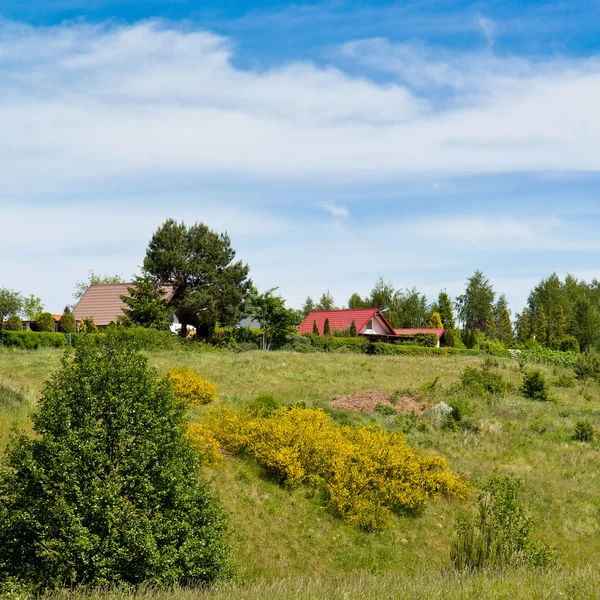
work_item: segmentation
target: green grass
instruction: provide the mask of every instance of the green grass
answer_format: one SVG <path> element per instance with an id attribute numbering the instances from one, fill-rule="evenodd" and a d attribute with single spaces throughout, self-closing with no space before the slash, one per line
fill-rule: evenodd
<path id="1" fill-rule="evenodd" d="M 290 491 L 272 482 L 251 459 L 227 458 L 222 466 L 207 469 L 207 475 L 230 516 L 232 556 L 238 567 L 237 587 L 205 592 L 180 590 L 172 597 L 243 598 L 564 598 L 594 598 L 600 586 L 599 576 L 588 568 L 600 560 L 600 446 L 571 440 L 575 423 L 584 417 L 600 432 L 600 390 L 596 384 L 551 388 L 552 402 L 536 402 L 520 396 L 522 375 L 515 361 L 501 360 L 496 370 L 511 384 L 506 397 L 466 398 L 455 387 L 465 366 L 480 366 L 482 358 L 463 356 L 442 357 L 370 356 L 347 354 L 305 354 L 252 352 L 244 354 L 171 352 L 152 352 L 150 360 L 162 374 L 174 366 L 189 367 L 218 384 L 219 402 L 241 407 L 258 394 L 271 393 L 285 405 L 304 400 L 308 405 L 327 408 L 333 395 L 371 389 L 392 391 L 421 390 L 439 376 L 434 401 L 464 399 L 470 407 L 465 418 L 480 428 L 479 433 L 461 430 L 453 432 L 431 425 L 428 432 L 408 430 L 408 442 L 422 451 L 447 456 L 453 468 L 471 479 L 475 485 L 493 471 L 516 474 L 524 478 L 524 500 L 537 517 L 535 537 L 554 546 L 561 555 L 558 569 L 547 573 L 522 572 L 460 578 L 449 572 L 449 549 L 455 515 L 473 503 L 442 499 L 432 502 L 418 518 L 398 518 L 390 529 L 376 534 L 363 533 L 347 526 L 321 509 L 314 493 L 304 487 Z M 5 443 L 11 423 L 27 430 L 29 414 L 47 378 L 59 366 L 61 351 L 46 349 L 31 352 L 0 348 L 0 384 L 22 392 L 27 402 L 19 409 L 0 407 L 0 443 Z M 399 420 L 387 415 L 362 415 L 337 410 L 330 413 L 340 422 L 379 424 L 390 429 L 399 426 Z M 549 382 L 573 372 L 565 368 L 540 367 Z M 202 419 L 202 407 L 192 412 L 191 419 Z M 164 597 L 159 592 L 147 591 L 143 597 Z"/>

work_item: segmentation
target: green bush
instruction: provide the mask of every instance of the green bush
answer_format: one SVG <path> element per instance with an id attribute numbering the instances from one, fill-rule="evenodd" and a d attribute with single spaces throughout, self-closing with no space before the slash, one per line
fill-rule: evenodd
<path id="1" fill-rule="evenodd" d="M 419 333 L 412 336 L 404 336 L 400 335 L 398 339 L 394 341 L 395 344 L 404 345 L 415 345 L 425 347 L 437 347 L 437 336 L 434 334 L 423 333 Z"/>
<path id="2" fill-rule="evenodd" d="M 320 351 L 320 349 L 316 348 L 312 343 L 312 335 L 302 335 L 295 334 L 288 336 L 286 344 L 279 350 L 291 352 L 308 353 Z"/>
<path id="3" fill-rule="evenodd" d="M 266 417 L 282 407 L 272 394 L 263 394 L 255 397 L 254 400 L 249 403 L 248 410 L 250 414 L 256 417 Z"/>
<path id="4" fill-rule="evenodd" d="M 489 364 L 485 363 L 479 367 L 466 367 L 462 372 L 460 381 L 462 388 L 471 394 L 477 396 L 487 397 L 491 395 L 502 395 L 506 393 L 508 389 L 508 383 L 503 379 L 502 375 L 493 371 Z"/>
<path id="5" fill-rule="evenodd" d="M 17 435 L 8 444 L 0 475 L 0 581 L 17 581 L 35 594 L 59 587 L 151 584 L 156 585 L 189 584 L 211 581 L 228 575 L 227 548 L 223 542 L 224 518 L 204 483 L 198 481 L 199 456 L 186 436 L 185 403 L 177 401 L 168 380 L 159 380 L 143 356 L 109 336 L 103 344 L 80 343 L 72 360 L 64 357 L 61 370 L 46 384 L 38 411 L 33 417 L 35 436 Z"/>
<path id="6" fill-rule="evenodd" d="M 519 354 L 519 360 L 524 363 L 530 362 L 558 366 L 565 366 L 569 367 L 573 366 L 579 355 L 573 352 L 564 352 L 539 346 L 531 346 L 521 350 Z"/>
<path id="7" fill-rule="evenodd" d="M 51 313 L 45 312 L 37 316 L 35 323 L 35 330 L 38 332 L 47 333 L 51 333 L 55 332 L 55 323 L 54 318 Z"/>
<path id="8" fill-rule="evenodd" d="M 11 315 L 7 320 L 4 327 L 4 331 L 23 331 L 22 320 L 16 315 Z"/>
<path id="9" fill-rule="evenodd" d="M 400 344 L 390 344 L 382 342 L 376 342 L 371 345 L 370 352 L 377 355 L 407 355 L 412 356 L 443 355 L 450 355 L 461 354 L 461 349 L 447 347 L 443 348 L 429 347 L 425 347 L 416 345 Z"/>
<path id="10" fill-rule="evenodd" d="M 25 331 L 15 331 L 3 330 L 0 339 L 3 345 L 31 350 L 40 347 L 51 347 L 58 348 L 66 346 L 66 339 L 64 335 L 60 333 L 52 333 Z"/>
<path id="11" fill-rule="evenodd" d="M 523 375 L 522 393 L 526 397 L 538 401 L 548 401 L 549 397 L 549 390 L 548 385 L 543 375 L 540 371 L 532 371 Z"/>
<path id="12" fill-rule="evenodd" d="M 480 341 L 478 345 L 479 349 L 490 355 L 500 357 L 505 357 L 510 356 L 506 347 L 501 341 L 489 339 L 486 338 Z"/>
<path id="13" fill-rule="evenodd" d="M 571 388 L 575 387 L 576 383 L 575 379 L 568 375 L 562 374 L 553 381 L 553 385 L 564 388 Z"/>
<path id="14" fill-rule="evenodd" d="M 593 426 L 589 420 L 585 419 L 576 422 L 574 429 L 573 438 L 574 440 L 584 442 L 592 442 L 594 435 L 594 431 Z"/>
<path id="15" fill-rule="evenodd" d="M 556 555 L 548 546 L 539 544 L 530 538 L 534 527 L 534 519 L 528 515 L 525 506 L 517 499 L 522 487 L 522 480 L 514 476 L 503 477 L 494 475 L 489 477 L 477 499 L 476 513 L 459 515 L 455 523 L 455 536 L 451 548 L 451 560 L 456 570 L 471 571 L 486 568 L 527 567 L 550 567 L 556 562 Z"/>
<path id="16" fill-rule="evenodd" d="M 74 346 L 78 345 L 82 339 L 91 340 L 91 343 L 103 344 L 108 334 L 113 339 L 121 343 L 128 344 L 142 350 L 170 350 L 180 348 L 185 342 L 174 335 L 169 331 L 159 330 L 135 326 L 129 327 L 111 326 L 102 333 L 93 334 L 87 333 L 72 334 L 72 342 Z M 198 342 L 188 342 L 194 344 Z"/>
<path id="17" fill-rule="evenodd" d="M 600 374 L 600 356 L 594 349 L 590 348 L 578 355 L 573 365 L 576 377 L 581 380 L 585 380 L 593 378 L 597 378 Z"/>
<path id="18" fill-rule="evenodd" d="M 77 330 L 76 325 L 76 321 L 74 315 L 71 313 L 66 313 L 61 316 L 59 323 L 60 332 L 70 334 L 76 333 Z"/>
<path id="19" fill-rule="evenodd" d="M 563 352 L 569 352 L 578 353 L 580 352 L 580 348 L 578 340 L 573 336 L 568 335 L 563 337 L 560 341 L 558 345 L 559 350 Z"/>

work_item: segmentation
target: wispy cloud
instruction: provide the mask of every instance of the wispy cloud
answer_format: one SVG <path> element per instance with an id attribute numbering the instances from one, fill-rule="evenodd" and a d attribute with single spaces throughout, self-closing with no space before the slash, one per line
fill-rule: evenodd
<path id="1" fill-rule="evenodd" d="M 333 217 L 342 218 L 348 219 L 350 215 L 349 210 L 344 206 L 338 204 L 334 202 L 327 201 L 319 204 L 318 206 L 325 211 Z"/>

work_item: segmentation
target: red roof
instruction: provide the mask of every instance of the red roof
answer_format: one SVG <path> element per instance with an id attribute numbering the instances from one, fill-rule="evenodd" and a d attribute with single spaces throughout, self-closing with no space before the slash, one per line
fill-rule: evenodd
<path id="1" fill-rule="evenodd" d="M 405 328 L 403 329 L 394 329 L 396 335 L 403 336 L 412 336 L 416 334 L 435 334 L 438 340 L 444 333 L 444 328 Z"/>
<path id="2" fill-rule="evenodd" d="M 376 314 L 389 327 L 390 335 L 393 335 L 393 329 L 378 308 L 366 308 L 364 309 L 355 309 L 312 311 L 299 326 L 299 334 L 309 334 L 313 332 L 313 325 L 316 320 L 320 336 L 323 334 L 325 320 L 329 319 L 331 331 L 336 331 L 349 329 L 353 319 L 358 333 Z"/>

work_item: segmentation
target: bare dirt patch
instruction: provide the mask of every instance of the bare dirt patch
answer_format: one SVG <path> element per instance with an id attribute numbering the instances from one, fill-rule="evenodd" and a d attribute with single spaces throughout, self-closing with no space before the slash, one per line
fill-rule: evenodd
<path id="1" fill-rule="evenodd" d="M 332 403 L 333 407 L 346 410 L 351 410 L 366 413 L 375 412 L 379 406 L 388 406 L 400 413 L 409 414 L 414 412 L 420 415 L 431 406 L 431 402 L 425 398 L 417 396 L 398 395 L 390 392 L 374 390 L 366 390 L 351 394 L 336 395 Z"/>

